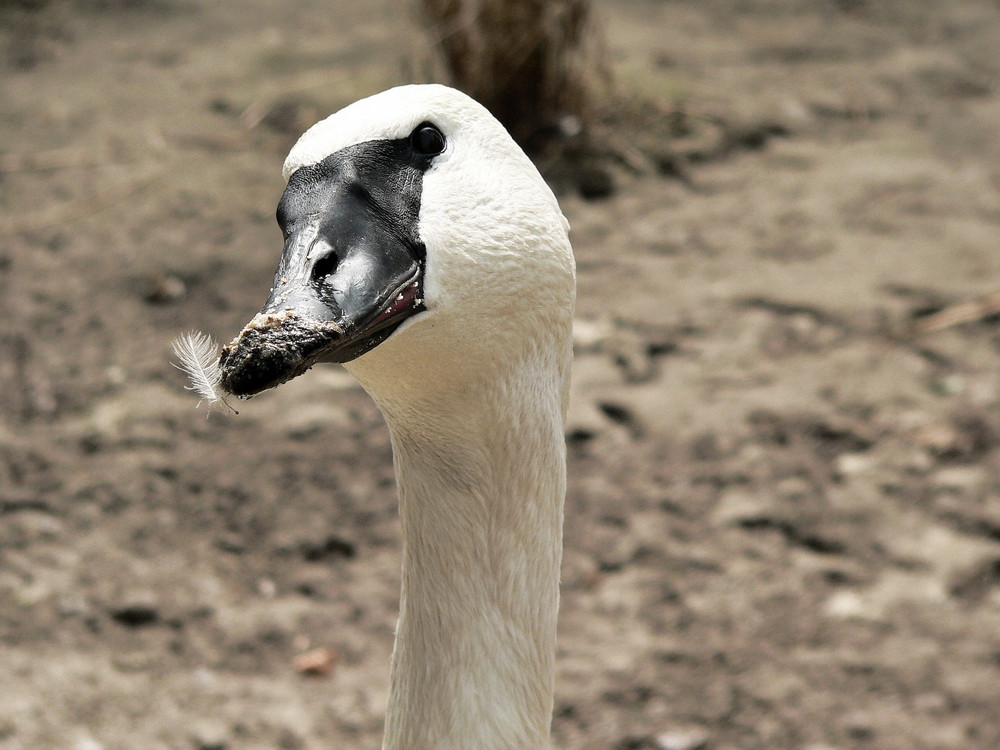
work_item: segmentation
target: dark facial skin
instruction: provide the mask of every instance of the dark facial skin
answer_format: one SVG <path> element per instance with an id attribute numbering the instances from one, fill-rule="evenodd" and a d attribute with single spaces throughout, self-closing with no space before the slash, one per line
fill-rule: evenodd
<path id="1" fill-rule="evenodd" d="M 418 230 L 423 175 L 446 145 L 443 134 L 430 123 L 422 123 L 407 138 L 364 142 L 341 150 L 314 165 L 298 169 L 292 175 L 277 208 L 277 219 L 284 235 L 284 247 L 269 298 L 260 312 L 222 353 L 223 388 L 237 395 L 251 395 L 294 378 L 319 361 L 347 362 L 374 348 L 394 332 L 406 319 L 424 309 L 422 287 L 426 251 Z"/>

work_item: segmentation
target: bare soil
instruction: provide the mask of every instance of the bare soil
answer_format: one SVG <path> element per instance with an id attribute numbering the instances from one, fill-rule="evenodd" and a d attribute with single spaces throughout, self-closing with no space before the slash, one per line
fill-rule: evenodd
<path id="1" fill-rule="evenodd" d="M 1000 318 L 987 305 L 934 314 L 1000 291 L 1000 6 L 989 0 L 621 0 L 602 7 L 623 104 L 613 126 L 599 132 L 623 157 L 608 201 L 563 195 L 579 263 L 578 349 L 569 439 L 571 458 L 554 746 L 562 750 L 994 750 L 1000 746 Z M 239 416 L 205 418 L 171 362 L 170 340 L 195 327 L 228 341 L 265 299 L 281 244 L 273 221 L 283 155 L 303 127 L 361 95 L 424 76 L 430 54 L 410 14 L 387 2 L 214 3 L 203 0 L 0 2 L 0 740 L 0 750 L 158 750 L 378 748 L 398 593 L 399 537 L 388 435 L 374 406 L 339 367 L 325 367 L 240 407 Z M 296 660 L 320 647 L 319 666 L 309 675 Z"/>

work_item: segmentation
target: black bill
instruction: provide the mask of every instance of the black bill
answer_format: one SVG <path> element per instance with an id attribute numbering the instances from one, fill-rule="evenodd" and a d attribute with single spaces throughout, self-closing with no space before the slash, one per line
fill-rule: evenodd
<path id="1" fill-rule="evenodd" d="M 423 172 L 431 164 L 428 155 L 413 150 L 412 138 L 364 142 L 337 152 L 317 164 L 296 170 L 290 179 L 278 207 L 277 218 L 285 236 L 284 248 L 268 302 L 221 354 L 222 386 L 235 395 L 252 395 L 296 377 L 318 362 L 347 362 L 367 352 L 391 335 L 406 319 L 423 310 L 423 277 L 426 252 L 417 232 Z"/>

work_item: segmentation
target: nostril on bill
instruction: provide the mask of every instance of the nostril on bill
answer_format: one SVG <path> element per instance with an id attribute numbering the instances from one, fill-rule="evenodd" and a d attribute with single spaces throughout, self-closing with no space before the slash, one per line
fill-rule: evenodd
<path id="1" fill-rule="evenodd" d="M 336 272 L 339 261 L 335 254 L 330 253 L 317 260 L 312 269 L 311 276 L 313 281 L 324 282 Z"/>

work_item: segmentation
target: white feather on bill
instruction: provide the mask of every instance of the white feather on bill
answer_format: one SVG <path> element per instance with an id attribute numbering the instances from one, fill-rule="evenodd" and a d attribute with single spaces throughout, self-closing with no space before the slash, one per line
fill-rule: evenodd
<path id="1" fill-rule="evenodd" d="M 191 384 L 185 388 L 198 394 L 209 406 L 210 410 L 222 410 L 227 407 L 235 413 L 236 411 L 226 402 L 221 384 L 222 374 L 219 361 L 218 344 L 208 335 L 198 331 L 192 331 L 174 339 L 173 350 L 181 363 L 173 365 L 187 374 Z"/>

